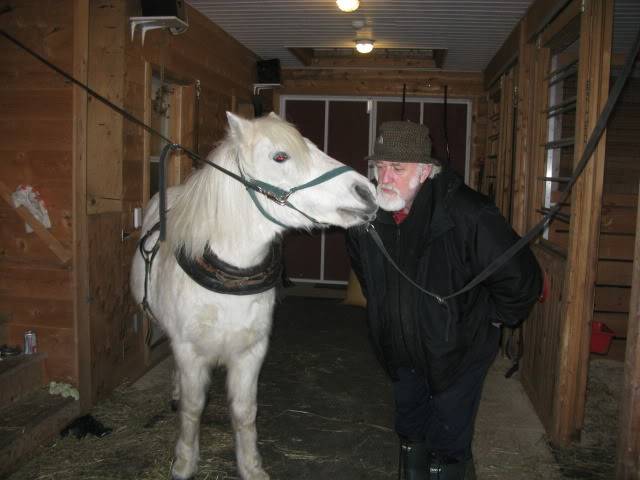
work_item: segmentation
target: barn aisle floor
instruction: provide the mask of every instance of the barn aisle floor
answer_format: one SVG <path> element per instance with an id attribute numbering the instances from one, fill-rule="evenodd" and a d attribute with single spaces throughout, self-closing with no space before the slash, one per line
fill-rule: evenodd
<path id="1" fill-rule="evenodd" d="M 260 378 L 258 423 L 259 441 L 265 467 L 273 479 L 396 479 L 398 447 L 392 428 L 392 402 L 388 381 L 374 359 L 368 343 L 363 308 L 341 305 L 337 299 L 289 297 L 278 304 L 270 350 Z M 168 406 L 172 363 L 168 358 L 134 384 L 121 387 L 106 401 L 95 407 L 92 415 L 114 431 L 101 439 L 89 435 L 82 440 L 66 437 L 45 448 L 9 478 L 13 480 L 78 479 L 168 479 L 178 419 Z M 509 366 L 507 360 L 497 359 L 486 384 L 480 410 L 474 447 L 479 479 L 562 479 L 546 440 L 544 431 L 518 381 L 504 378 L 504 373 Z M 224 372 L 216 371 L 213 375 L 201 433 L 201 459 L 198 480 L 237 479 L 232 442 L 224 391 Z"/>

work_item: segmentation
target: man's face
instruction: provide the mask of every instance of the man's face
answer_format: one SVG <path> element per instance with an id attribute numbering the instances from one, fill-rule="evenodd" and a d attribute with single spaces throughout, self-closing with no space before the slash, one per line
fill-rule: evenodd
<path id="1" fill-rule="evenodd" d="M 376 178 L 378 182 L 377 191 L 377 201 L 379 206 L 384 210 L 390 211 L 409 210 L 418 191 L 423 182 L 427 179 L 432 169 L 432 165 L 428 164 L 384 161 L 377 161 L 375 164 Z"/>

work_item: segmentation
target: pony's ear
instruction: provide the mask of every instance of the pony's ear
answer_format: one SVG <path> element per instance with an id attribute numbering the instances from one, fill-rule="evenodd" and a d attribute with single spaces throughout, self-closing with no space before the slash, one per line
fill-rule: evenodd
<path id="1" fill-rule="evenodd" d="M 248 132 L 251 127 L 251 122 L 231 112 L 227 111 L 226 113 L 228 122 L 230 127 L 230 131 L 233 136 L 238 139 L 242 138 Z"/>
<path id="2" fill-rule="evenodd" d="M 273 111 L 269 113 L 268 117 L 272 118 L 273 119 L 281 120 L 281 117 L 274 112 Z"/>

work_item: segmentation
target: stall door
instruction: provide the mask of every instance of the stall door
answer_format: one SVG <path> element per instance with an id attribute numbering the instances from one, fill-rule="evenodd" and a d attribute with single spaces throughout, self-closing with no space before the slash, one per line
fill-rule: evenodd
<path id="1" fill-rule="evenodd" d="M 369 135 L 369 117 L 366 100 L 286 99 L 284 109 L 285 118 L 296 126 L 304 136 L 308 138 L 329 155 L 350 166 L 364 175 L 367 175 L 367 163 L 365 159 L 368 153 Z M 293 281 L 312 281 L 316 283 L 346 283 L 349 272 L 349 263 L 345 248 L 344 231 L 338 227 L 321 232 L 290 232 L 286 237 L 284 247 L 286 275 Z"/>
<path id="2" fill-rule="evenodd" d="M 369 132 L 369 118 L 366 101 L 330 101 L 328 123 L 329 127 L 327 149 L 327 154 L 350 166 L 360 173 L 366 176 L 368 164 L 365 158 L 368 154 Z M 324 235 L 323 280 L 332 282 L 348 280 L 350 265 L 345 245 L 345 233 L 343 229 L 334 228 L 327 231 Z"/>
<path id="3" fill-rule="evenodd" d="M 301 231 L 294 231 L 287 234 L 284 243 L 285 273 L 291 280 L 302 280 L 321 279 L 321 269 L 322 239 L 319 232 L 308 233 Z M 320 149 L 325 150 L 325 118 L 326 102 L 322 100 L 291 100 L 286 102 L 286 111 L 285 116 L 286 120 L 296 125 L 303 135 L 317 145 Z"/>

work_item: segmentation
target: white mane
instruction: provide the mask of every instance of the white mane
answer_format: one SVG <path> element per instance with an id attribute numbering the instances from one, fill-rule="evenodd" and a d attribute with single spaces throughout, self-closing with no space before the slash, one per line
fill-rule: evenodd
<path id="1" fill-rule="evenodd" d="M 186 255 L 194 257 L 201 255 L 208 243 L 215 252 L 244 244 L 248 239 L 254 242 L 258 239 L 263 239 L 266 245 L 283 229 L 262 216 L 241 183 L 211 166 L 205 165 L 200 169 L 194 172 L 184 185 L 167 214 L 167 245 L 173 250 L 183 247 Z M 267 137 L 274 145 L 274 151 L 286 151 L 294 161 L 285 170 L 288 177 L 267 182 L 288 187 L 300 183 L 299 178 L 305 178 L 310 166 L 309 149 L 303 138 L 293 126 L 277 118 L 265 117 L 251 123 L 251 131 L 238 133 L 231 130 L 223 141 L 208 155 L 208 160 L 238 175 L 238 162 L 245 176 L 261 180 L 268 178 L 269 163 L 260 171 L 262 159 L 253 159 L 253 147 L 260 138 Z M 277 207 L 282 214 L 282 207 L 275 206 L 258 194 L 259 199 L 264 207 L 272 211 Z M 266 162 L 274 162 L 267 157 Z"/>

